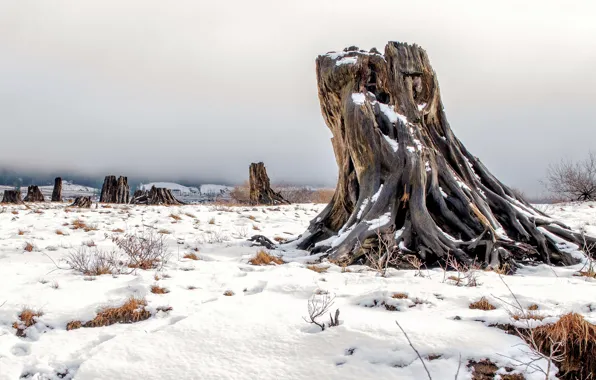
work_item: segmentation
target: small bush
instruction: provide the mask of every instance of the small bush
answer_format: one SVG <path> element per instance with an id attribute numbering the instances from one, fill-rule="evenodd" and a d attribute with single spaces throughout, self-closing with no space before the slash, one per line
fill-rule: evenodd
<path id="1" fill-rule="evenodd" d="M 139 268 L 145 270 L 162 268 L 169 260 L 170 254 L 167 248 L 167 241 L 164 235 L 152 229 L 142 231 L 122 236 L 112 236 L 112 241 L 123 251 L 127 258 L 129 268 Z"/>
<path id="2" fill-rule="evenodd" d="M 249 263 L 253 265 L 268 265 L 275 264 L 280 265 L 284 263 L 279 257 L 273 256 L 264 250 L 259 250 L 255 256 L 249 260 Z"/>
<path id="3" fill-rule="evenodd" d="M 79 219 L 77 219 L 72 222 L 72 229 L 76 230 L 80 229 L 84 229 L 88 227 L 87 226 L 86 224 L 83 220 Z"/>
<path id="4" fill-rule="evenodd" d="M 480 300 L 472 303 L 469 306 L 470 309 L 475 309 L 488 311 L 489 310 L 494 310 L 497 308 L 489 302 L 484 296 Z"/>
<path id="5" fill-rule="evenodd" d="M 152 285 L 151 288 L 151 292 L 155 294 L 163 294 L 170 293 L 168 292 L 170 291 L 165 288 L 161 287 L 157 285 Z"/>
<path id="6" fill-rule="evenodd" d="M 165 235 L 171 234 L 171 232 L 169 230 L 165 229 L 161 229 L 157 232 L 160 234 Z"/>
<path id="7" fill-rule="evenodd" d="M 26 335 L 25 330 L 33 325 L 37 322 L 37 318 L 43 315 L 43 313 L 41 310 L 35 311 L 29 308 L 23 308 L 18 316 L 19 321 L 13 323 L 12 327 L 17 330 L 16 335 L 20 337 L 25 337 Z"/>
<path id="8" fill-rule="evenodd" d="M 55 233 L 58 235 L 64 235 L 64 232 L 60 230 L 56 230 Z"/>
<path id="9" fill-rule="evenodd" d="M 18 235 L 20 236 L 24 235 L 26 231 L 19 229 L 18 231 Z"/>
<path id="10" fill-rule="evenodd" d="M 215 223 L 215 218 L 211 218 L 208 223 L 212 225 L 216 224 Z"/>
<path id="11" fill-rule="evenodd" d="M 117 229 L 113 229 L 112 232 L 115 233 L 121 233 L 125 232 L 124 230 L 120 228 L 115 228 Z"/>
<path id="12" fill-rule="evenodd" d="M 70 269 L 74 270 L 86 276 L 95 276 L 118 273 L 119 261 L 118 255 L 113 251 L 108 252 L 100 250 L 95 247 L 91 250 L 88 246 L 83 246 L 73 251 L 66 257 L 66 262 Z"/>
<path id="13" fill-rule="evenodd" d="M 528 311 L 526 312 L 516 312 L 511 314 L 511 318 L 517 321 L 524 320 L 537 320 L 541 321 L 546 317 L 544 316 L 532 311 Z"/>
<path id="14" fill-rule="evenodd" d="M 128 301 L 121 306 L 117 307 L 109 307 L 101 309 L 93 320 L 83 323 L 80 321 L 72 321 L 68 323 L 66 329 L 71 330 L 83 327 L 99 327 L 112 325 L 118 323 L 132 323 L 142 321 L 150 318 L 151 314 L 146 308 L 147 304 L 146 299 L 142 299 L 131 297 Z"/>

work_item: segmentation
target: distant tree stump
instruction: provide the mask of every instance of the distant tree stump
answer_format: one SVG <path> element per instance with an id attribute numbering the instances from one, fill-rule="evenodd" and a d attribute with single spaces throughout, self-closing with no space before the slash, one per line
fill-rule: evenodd
<path id="1" fill-rule="evenodd" d="M 70 206 L 73 207 L 86 208 L 90 208 L 92 204 L 92 201 L 90 197 L 76 197 L 74 201 Z"/>
<path id="2" fill-rule="evenodd" d="M 56 179 L 55 177 L 55 182 L 52 195 L 51 201 L 54 202 L 62 202 L 62 179 L 61 177 L 57 177 Z"/>
<path id="3" fill-rule="evenodd" d="M 136 190 L 131 201 L 132 204 L 159 205 L 180 205 L 185 204 L 175 198 L 172 194 L 170 189 L 164 188 L 156 188 L 154 185 L 149 191 L 145 190 Z"/>
<path id="4" fill-rule="evenodd" d="M 270 180 L 268 176 L 263 162 L 251 163 L 249 170 L 250 201 L 250 203 L 254 205 L 259 204 L 271 205 L 280 204 L 291 204 L 278 193 L 272 190 L 270 186 Z"/>
<path id="5" fill-rule="evenodd" d="M 116 181 L 116 177 L 111 175 L 112 176 L 106 176 L 103 184 L 100 199 L 100 203 L 108 203 L 125 204 L 129 203 L 130 197 L 130 189 L 128 184 L 127 177 L 121 176 Z"/>
<path id="6" fill-rule="evenodd" d="M 6 203 L 19 204 L 23 203 L 22 199 L 21 198 L 21 192 L 18 190 L 5 190 L 3 196 L 2 203 Z"/>
<path id="7" fill-rule="evenodd" d="M 30 185 L 32 186 L 28 186 L 28 191 L 26 196 L 24 199 L 25 202 L 44 202 L 45 200 L 43 195 L 40 190 L 38 186 L 34 185 Z"/>

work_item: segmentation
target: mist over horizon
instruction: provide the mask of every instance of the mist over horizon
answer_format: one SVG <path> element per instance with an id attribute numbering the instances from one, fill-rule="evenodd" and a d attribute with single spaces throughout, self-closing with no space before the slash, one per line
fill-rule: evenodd
<path id="1" fill-rule="evenodd" d="M 530 194 L 543 194 L 541 181 L 549 164 L 564 158 L 581 160 L 594 145 L 596 117 L 590 108 L 596 101 L 596 49 L 592 39 L 596 31 L 591 15 L 596 13 L 596 5 L 588 0 L 568 4 L 552 1 L 482 3 L 457 1 L 448 4 L 428 0 L 412 3 L 384 0 L 373 0 L 365 6 L 354 0 L 306 1 L 291 3 L 256 0 L 249 3 L 235 0 L 223 4 L 201 1 L 166 5 L 156 1 L 111 1 L 80 3 L 58 1 L 50 3 L 0 1 L 0 123 L 5 143 L 0 152 L 0 162 L 4 167 L 44 173 L 64 171 L 102 177 L 108 174 L 163 180 L 234 184 L 247 180 L 249 163 L 264 161 L 272 182 L 332 186 L 337 178 L 336 162 L 318 101 L 315 68 L 315 56 L 353 45 L 383 50 L 387 41 L 396 40 L 419 44 L 426 49 L 439 79 L 446 114 L 456 136 L 504 183 Z"/>

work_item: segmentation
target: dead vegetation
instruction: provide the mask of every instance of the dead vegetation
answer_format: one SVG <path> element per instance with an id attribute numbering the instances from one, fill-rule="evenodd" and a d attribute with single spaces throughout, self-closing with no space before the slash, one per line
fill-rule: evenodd
<path id="1" fill-rule="evenodd" d="M 188 253 L 184 255 L 183 258 L 187 259 L 196 260 L 200 260 L 196 253 Z"/>
<path id="2" fill-rule="evenodd" d="M 306 268 L 315 272 L 319 273 L 323 273 L 327 272 L 327 271 L 329 267 L 323 267 L 315 265 L 308 265 Z"/>
<path id="3" fill-rule="evenodd" d="M 32 252 L 34 249 L 34 245 L 30 242 L 26 242 L 26 243 L 23 249 L 27 252 Z"/>
<path id="4" fill-rule="evenodd" d="M 319 321 L 319 319 L 325 315 L 334 304 L 335 296 L 331 296 L 328 292 L 320 290 L 316 291 L 308 301 L 308 317 L 303 317 L 305 322 L 316 325 L 323 331 L 328 327 L 334 327 L 339 325 L 339 317 L 340 311 L 336 308 L 335 316 L 330 313 L 329 314 L 330 319 L 328 323 Z"/>
<path id="5" fill-rule="evenodd" d="M 485 297 L 482 297 L 481 299 L 477 301 L 470 304 L 469 307 L 471 309 L 486 310 L 484 311 L 494 310 L 497 308 L 489 302 Z"/>
<path id="6" fill-rule="evenodd" d="M 253 265 L 263 266 L 264 265 L 269 265 L 273 264 L 280 265 L 284 263 L 280 258 L 269 254 L 267 251 L 263 250 L 259 250 L 255 256 L 249 260 L 249 263 Z"/>
<path id="7" fill-rule="evenodd" d="M 109 274 L 115 274 L 120 272 L 119 265 L 120 259 L 115 251 L 107 251 L 101 250 L 96 247 L 89 247 L 84 245 L 73 251 L 66 257 L 66 262 L 70 269 L 74 270 L 86 276 L 97 276 Z"/>
<path id="8" fill-rule="evenodd" d="M 152 229 L 147 229 L 119 236 L 112 236 L 112 240 L 116 245 L 125 255 L 127 259 L 127 266 L 130 268 L 147 270 L 152 269 L 161 269 L 166 264 L 170 257 L 170 254 L 167 248 L 167 241 L 165 236 L 159 232 L 157 233 Z"/>
<path id="9" fill-rule="evenodd" d="M 145 320 L 151 317 L 151 313 L 145 309 L 147 303 L 145 299 L 131 297 L 122 305 L 118 307 L 108 307 L 101 309 L 93 320 L 84 323 L 80 321 L 72 321 L 67 324 L 66 329 L 68 330 L 72 330 L 84 327 L 99 327 L 112 325 L 118 323 L 133 323 Z"/>
<path id="10" fill-rule="evenodd" d="M 37 319 L 43 315 L 43 312 L 40 310 L 35 311 L 29 308 L 25 307 L 21 311 L 18 316 L 18 321 L 13 323 L 12 327 L 16 330 L 16 335 L 20 337 L 26 337 L 26 329 L 36 324 L 37 323 Z"/>
<path id="11" fill-rule="evenodd" d="M 234 296 L 235 293 L 234 292 L 230 290 L 226 290 L 223 294 L 225 296 Z"/>
<path id="12" fill-rule="evenodd" d="M 154 294 L 165 294 L 169 293 L 169 290 L 158 285 L 152 285 L 150 291 Z"/>

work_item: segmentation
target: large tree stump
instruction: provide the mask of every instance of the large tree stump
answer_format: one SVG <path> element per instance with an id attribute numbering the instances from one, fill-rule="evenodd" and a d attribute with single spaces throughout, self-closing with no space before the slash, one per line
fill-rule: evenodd
<path id="1" fill-rule="evenodd" d="M 278 193 L 272 190 L 270 186 L 270 180 L 268 176 L 263 162 L 251 163 L 249 170 L 250 203 L 254 205 L 259 204 L 271 205 L 278 204 L 291 204 Z"/>
<path id="2" fill-rule="evenodd" d="M 21 198 L 21 192 L 18 190 L 5 190 L 3 196 L 2 203 L 6 203 L 19 204 L 23 203 L 23 202 Z"/>
<path id="3" fill-rule="evenodd" d="M 127 177 L 120 176 L 117 181 L 115 176 L 110 175 L 105 177 L 100 197 L 100 203 L 108 203 L 125 204 L 129 203 L 130 197 L 130 191 L 127 179 Z"/>
<path id="4" fill-rule="evenodd" d="M 32 186 L 28 186 L 28 189 L 26 197 L 24 199 L 25 202 L 44 202 L 45 200 L 43 195 L 38 186 L 34 185 L 30 185 Z"/>
<path id="5" fill-rule="evenodd" d="M 318 92 L 323 116 L 333 135 L 332 143 L 339 168 L 339 177 L 333 199 L 296 243 L 299 248 L 326 253 L 332 262 L 351 263 L 366 255 L 414 254 L 429 264 L 446 261 L 451 256 L 462 262 L 480 261 L 492 266 L 525 261 L 564 264 L 576 264 L 583 243 L 582 236 L 537 210 L 491 174 L 478 158 L 472 155 L 454 135 L 447 121 L 441 100 L 437 78 L 423 49 L 415 45 L 390 41 L 381 55 L 376 49 L 366 52 L 354 47 L 346 49 L 341 53 L 329 53 L 318 57 L 316 61 Z M 588 237 L 588 243 L 596 241 Z"/>
<path id="6" fill-rule="evenodd" d="M 172 194 L 170 189 L 164 188 L 157 188 L 154 185 L 149 191 L 145 190 L 136 190 L 131 201 L 132 204 L 157 205 L 183 205 L 184 203 L 176 199 Z"/>
<path id="7" fill-rule="evenodd" d="M 73 203 L 73 204 L 70 205 L 70 207 L 89 208 L 91 207 L 92 203 L 91 197 L 87 197 L 89 196 L 85 197 L 76 197 Z"/>
<path id="8" fill-rule="evenodd" d="M 53 189 L 51 200 L 53 202 L 62 202 L 62 179 L 61 177 L 57 177 L 56 179 L 55 177 L 55 183 Z"/>

